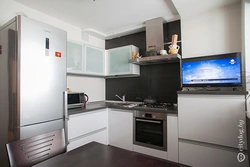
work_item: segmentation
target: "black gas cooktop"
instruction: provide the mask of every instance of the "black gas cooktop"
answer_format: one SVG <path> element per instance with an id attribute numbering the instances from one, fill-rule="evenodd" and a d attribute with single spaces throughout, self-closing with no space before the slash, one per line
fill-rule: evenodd
<path id="1" fill-rule="evenodd" d="M 138 105 L 139 107 L 152 108 L 156 108 L 167 109 L 172 107 L 175 105 L 172 103 L 155 103 L 151 104 L 147 103 L 142 103 Z"/>

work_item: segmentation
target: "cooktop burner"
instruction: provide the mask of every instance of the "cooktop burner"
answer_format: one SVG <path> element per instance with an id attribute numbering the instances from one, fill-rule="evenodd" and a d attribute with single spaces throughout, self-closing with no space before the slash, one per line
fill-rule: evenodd
<path id="1" fill-rule="evenodd" d="M 137 105 L 141 107 L 156 108 L 161 108 L 165 109 L 173 106 L 173 104 L 171 103 L 156 103 L 152 104 L 144 103 L 140 103 L 142 104 Z"/>

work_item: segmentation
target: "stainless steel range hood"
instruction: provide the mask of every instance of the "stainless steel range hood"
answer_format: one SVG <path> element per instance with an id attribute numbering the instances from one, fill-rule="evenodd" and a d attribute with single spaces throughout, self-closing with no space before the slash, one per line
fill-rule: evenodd
<path id="1" fill-rule="evenodd" d="M 156 50 L 158 54 L 160 50 L 164 49 L 164 43 L 163 24 L 163 18 L 155 18 L 157 19 L 150 20 L 146 22 L 146 50 L 149 51 L 149 47 L 151 46 L 155 46 L 155 50 Z M 177 54 L 174 54 L 170 55 L 148 56 L 142 55 L 145 57 L 140 58 L 132 59 L 128 62 L 140 65 L 146 65 L 163 63 L 176 61 L 180 61 L 178 60 L 181 59 L 181 56 Z"/>
<path id="2" fill-rule="evenodd" d="M 143 58 L 130 59 L 129 62 L 134 64 L 143 65 L 159 64 L 164 63 L 169 63 L 176 62 L 180 61 L 181 57 L 179 54 L 172 54 L 168 55 L 165 55 L 155 56 L 141 57 Z"/>
<path id="3" fill-rule="evenodd" d="M 152 20 L 146 21 L 146 50 L 149 51 L 149 47 L 151 46 L 155 46 L 155 50 L 158 52 L 162 49 L 164 49 L 164 44 L 163 23 L 163 18 L 157 18 Z"/>

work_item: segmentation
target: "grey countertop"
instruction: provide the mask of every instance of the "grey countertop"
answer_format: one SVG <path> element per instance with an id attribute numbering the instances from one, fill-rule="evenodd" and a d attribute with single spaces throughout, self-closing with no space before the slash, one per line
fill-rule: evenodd
<path id="1" fill-rule="evenodd" d="M 205 90 L 192 90 L 188 91 L 186 90 L 184 91 L 178 91 L 177 94 L 200 94 L 215 95 L 245 95 L 249 93 L 246 91 L 221 91 Z"/>
<path id="2" fill-rule="evenodd" d="M 86 107 L 84 108 L 80 108 L 72 109 L 68 110 L 68 115 L 81 114 L 79 113 L 89 112 L 101 109 L 109 108 L 116 109 L 121 109 L 125 111 L 133 111 L 137 110 L 142 111 L 155 112 L 159 112 L 169 114 L 177 114 L 178 112 L 177 106 L 173 106 L 167 109 L 155 108 L 149 108 L 136 106 L 131 108 L 122 106 L 123 105 L 116 105 L 109 102 L 110 103 L 108 103 L 104 101 L 99 101 L 97 102 L 91 102 L 87 103 Z"/>
<path id="3" fill-rule="evenodd" d="M 105 102 L 103 101 L 99 101 L 97 102 L 93 102 L 87 103 L 86 107 L 85 108 L 81 108 L 69 109 L 68 111 L 68 115 L 72 115 L 81 113 L 86 112 L 88 112 L 96 110 L 103 109 L 107 108 L 107 106 Z"/>

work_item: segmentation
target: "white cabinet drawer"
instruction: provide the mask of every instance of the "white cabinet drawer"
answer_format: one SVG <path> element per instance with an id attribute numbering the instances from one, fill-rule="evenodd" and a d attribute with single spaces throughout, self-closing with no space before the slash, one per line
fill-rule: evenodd
<path id="1" fill-rule="evenodd" d="M 106 109 L 102 109 L 104 110 L 99 110 L 95 112 L 90 112 L 81 114 L 73 115 L 69 117 L 68 126 L 68 136 L 69 140 L 98 130 L 103 128 L 107 127 L 107 117 L 108 117 Z"/>
<path id="2" fill-rule="evenodd" d="M 237 154 L 240 152 L 227 150 L 225 149 L 221 149 L 218 147 L 211 147 L 203 145 L 199 145 L 190 143 L 183 142 L 179 142 L 179 163 L 187 165 L 194 167 L 248 167 L 248 159 L 247 154 L 244 161 L 240 163 L 237 159 Z"/>
<path id="3" fill-rule="evenodd" d="M 70 143 L 67 147 L 67 151 L 68 151 L 72 150 L 81 146 L 89 143 L 94 141 L 100 143 L 107 145 L 107 129 L 104 130 L 99 132 L 98 132 L 82 138 L 76 140 L 70 141 Z"/>

